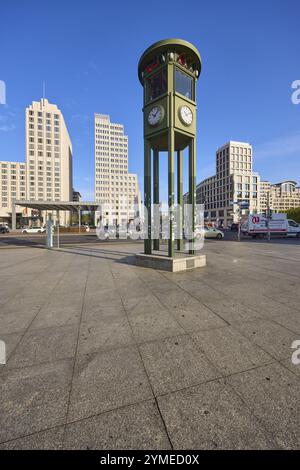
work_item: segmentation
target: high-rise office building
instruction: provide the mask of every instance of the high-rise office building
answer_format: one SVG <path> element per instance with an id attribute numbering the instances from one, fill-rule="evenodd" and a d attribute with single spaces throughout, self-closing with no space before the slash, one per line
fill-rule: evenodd
<path id="1" fill-rule="evenodd" d="M 260 208 L 261 212 L 267 214 L 268 209 L 278 213 L 286 211 L 289 209 L 300 207 L 300 188 L 295 181 L 291 180 L 288 180 L 273 184 L 267 181 L 261 181 L 260 198 Z"/>
<path id="2" fill-rule="evenodd" d="M 123 125 L 110 122 L 110 116 L 101 114 L 95 114 L 94 123 L 95 143 L 94 141 L 95 163 L 95 201 L 102 205 L 103 211 L 96 214 L 97 224 L 101 215 L 104 224 L 114 225 L 117 224 L 126 224 L 136 216 L 140 202 L 140 196 L 137 175 L 128 172 L 128 138 L 124 133 L 124 129 Z"/>
<path id="3" fill-rule="evenodd" d="M 293 208 L 300 207 L 300 188 L 295 181 L 289 180 L 274 184 L 268 181 L 262 181 L 259 174 L 253 171 L 253 150 L 250 144 L 242 142 L 230 141 L 216 151 L 216 174 L 204 180 L 197 185 L 196 190 L 196 199 L 198 204 L 204 204 L 205 216 L 205 221 L 217 224 L 221 223 L 226 227 L 234 222 L 238 222 L 240 214 L 238 205 L 236 203 L 240 201 L 245 201 L 249 202 L 249 209 L 242 210 L 242 215 L 253 214 L 258 213 L 267 214 L 268 208 L 275 212 L 283 212 Z M 189 194 L 185 194 L 185 202 Z"/>
<path id="4" fill-rule="evenodd" d="M 0 161 L 0 222 L 10 222 L 12 213 L 12 199 L 22 200 L 26 199 L 26 163 L 16 162 Z M 16 210 L 19 215 L 25 216 L 27 212 L 26 209 L 17 206 Z"/>
<path id="5" fill-rule="evenodd" d="M 80 192 L 75 190 L 74 188 L 73 190 L 73 196 L 72 200 L 75 202 L 80 202 L 82 200 L 82 196 Z"/>
<path id="6" fill-rule="evenodd" d="M 69 134 L 62 114 L 58 107 L 54 104 L 50 104 L 47 99 L 42 98 L 39 102 L 33 102 L 30 106 L 26 108 L 26 153 L 27 175 L 27 197 L 29 200 L 42 201 L 71 201 L 73 196 L 72 191 L 72 146 Z M 66 223 L 69 217 L 68 213 L 61 213 L 61 223 Z"/>
<path id="7" fill-rule="evenodd" d="M 252 147 L 249 143 L 230 141 L 217 150 L 216 155 L 216 174 L 197 185 L 196 191 L 198 204 L 204 204 L 205 208 L 205 219 L 214 222 L 223 224 L 225 226 L 238 221 L 239 215 L 237 202 L 242 201 L 249 201 L 249 210 L 242 212 L 258 213 L 260 209 L 260 177 L 258 173 L 253 172 L 252 161 Z"/>

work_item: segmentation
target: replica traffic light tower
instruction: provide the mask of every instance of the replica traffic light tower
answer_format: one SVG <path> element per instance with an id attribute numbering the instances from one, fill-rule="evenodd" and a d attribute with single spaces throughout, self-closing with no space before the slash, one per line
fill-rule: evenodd
<path id="1" fill-rule="evenodd" d="M 170 215 L 168 245 L 168 257 L 173 258 L 174 254 L 174 232 L 172 210 L 174 203 L 174 153 L 177 152 L 177 204 L 183 209 L 183 151 L 187 146 L 189 150 L 189 203 L 192 208 L 191 229 L 194 233 L 195 217 L 196 165 L 196 83 L 201 71 L 201 59 L 198 50 L 189 42 L 179 39 L 167 39 L 155 43 L 146 50 L 141 57 L 138 66 L 139 79 L 144 89 L 144 204 L 148 212 L 147 226 L 148 238 L 144 240 L 144 251 L 145 255 L 151 255 L 152 249 L 159 250 L 159 239 L 152 240 L 151 233 L 151 206 L 152 202 L 151 157 L 153 152 L 153 204 L 159 205 L 159 151 L 168 152 L 168 203 Z M 177 242 L 177 249 L 182 251 L 183 243 L 182 236 Z M 194 255 L 194 246 L 192 241 L 189 252 Z"/>

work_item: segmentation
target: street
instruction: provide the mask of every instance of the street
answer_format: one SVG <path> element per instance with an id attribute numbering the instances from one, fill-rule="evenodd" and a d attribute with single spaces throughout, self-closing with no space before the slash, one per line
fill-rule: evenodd
<path id="1" fill-rule="evenodd" d="M 19 233 L 5 234 L 0 234 L 0 248 L 19 246 L 20 247 L 30 246 L 46 247 L 46 234 L 23 234 Z M 117 240 L 113 239 L 107 240 L 99 240 L 94 229 L 89 232 L 75 233 L 60 233 L 60 246 L 71 245 L 93 244 L 97 243 L 101 244 L 114 243 L 118 242 L 123 243 L 135 243 L 135 241 L 130 239 L 123 239 Z M 273 236 L 270 242 L 272 244 L 284 245 L 289 244 L 297 246 L 300 246 L 300 238 L 290 237 L 286 238 Z M 215 243 L 222 244 L 228 241 L 237 241 L 238 236 L 237 232 L 232 232 L 228 230 L 224 231 L 225 238 L 222 240 L 206 239 L 205 244 Z M 241 243 L 252 243 L 257 244 L 266 243 L 266 240 L 262 239 L 253 239 L 250 237 L 242 237 Z M 57 234 L 55 232 L 53 239 L 55 248 L 57 245 Z M 142 244 L 142 240 L 138 242 Z"/>

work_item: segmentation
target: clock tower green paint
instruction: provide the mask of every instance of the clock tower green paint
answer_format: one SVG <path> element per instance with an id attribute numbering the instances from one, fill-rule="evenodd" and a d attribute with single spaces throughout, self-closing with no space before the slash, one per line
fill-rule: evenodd
<path id="1" fill-rule="evenodd" d="M 167 39 L 155 43 L 146 50 L 141 57 L 138 66 L 138 76 L 144 90 L 144 203 L 148 213 L 148 239 L 144 240 L 144 254 L 152 254 L 152 249 L 159 250 L 159 240 L 151 240 L 151 205 L 152 201 L 151 160 L 153 160 L 153 204 L 159 204 L 159 151 L 168 151 L 168 203 L 170 211 L 174 204 L 174 155 L 177 151 L 177 203 L 183 209 L 183 151 L 187 146 L 189 150 L 189 203 L 192 207 L 192 222 L 194 231 L 195 216 L 196 190 L 196 82 L 201 72 L 201 58 L 197 49 L 189 42 L 179 39 Z M 174 257 L 173 224 L 171 212 L 168 246 L 168 257 Z M 177 240 L 177 250 L 183 250 L 183 240 Z M 193 244 L 189 254 L 194 254 Z"/>

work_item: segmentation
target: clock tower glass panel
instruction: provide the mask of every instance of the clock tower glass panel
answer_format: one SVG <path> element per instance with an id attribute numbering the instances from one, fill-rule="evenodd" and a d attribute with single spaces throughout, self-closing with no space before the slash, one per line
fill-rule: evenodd
<path id="1" fill-rule="evenodd" d="M 146 101 L 149 102 L 157 98 L 163 94 L 167 92 L 167 72 L 166 68 L 164 68 L 157 73 L 156 73 L 147 79 L 146 84 Z"/>
<path id="2" fill-rule="evenodd" d="M 187 98 L 191 100 L 193 100 L 193 95 L 192 91 L 193 87 L 193 78 L 188 75 L 177 68 L 175 68 L 175 91 L 179 93 Z"/>

